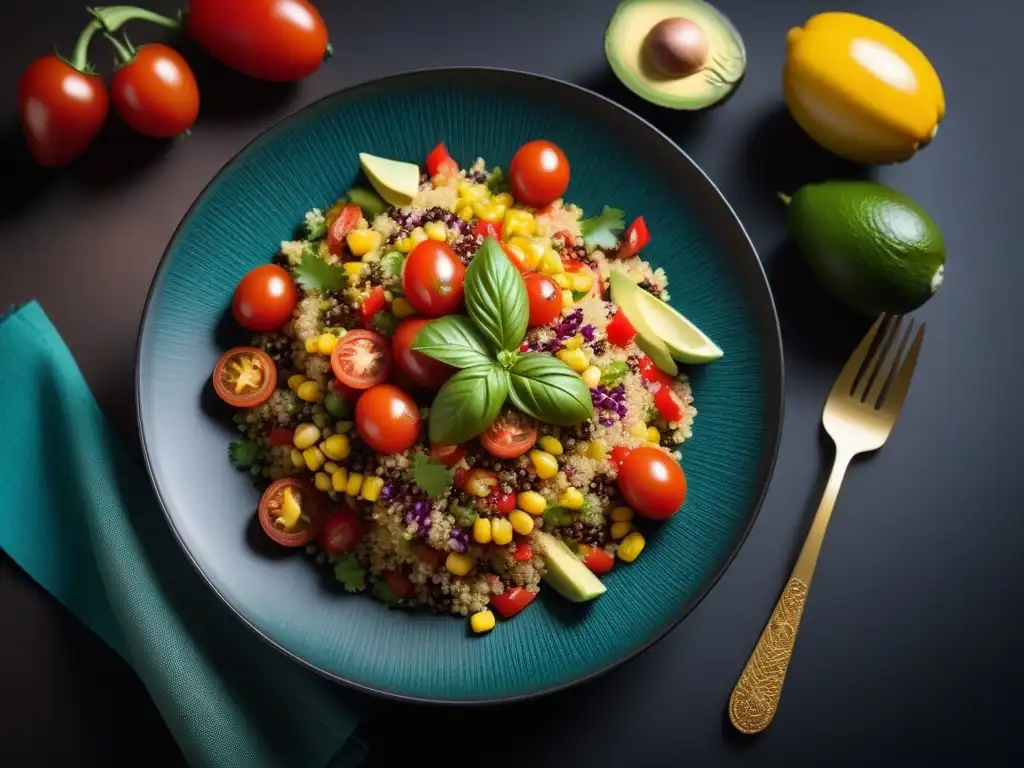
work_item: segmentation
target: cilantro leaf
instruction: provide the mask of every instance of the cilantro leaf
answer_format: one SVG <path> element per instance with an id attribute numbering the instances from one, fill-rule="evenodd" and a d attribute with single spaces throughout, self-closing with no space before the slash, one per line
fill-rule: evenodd
<path id="1" fill-rule="evenodd" d="M 418 451 L 414 458 L 413 475 L 415 484 L 431 498 L 436 498 L 451 486 L 454 472 L 440 463 L 430 461 L 423 451 Z"/>
<path id="2" fill-rule="evenodd" d="M 343 584 L 345 589 L 350 592 L 364 591 L 366 587 L 365 580 L 366 574 L 365 570 L 354 553 L 348 553 L 339 557 L 334 564 L 334 574 L 336 579 Z"/>
<path id="3" fill-rule="evenodd" d="M 452 515 L 455 520 L 456 524 L 459 528 L 468 528 L 472 527 L 477 516 L 476 512 L 470 508 L 462 506 L 457 503 L 449 504 L 448 513 Z"/>
<path id="4" fill-rule="evenodd" d="M 333 266 L 327 263 L 319 256 L 314 246 L 308 246 L 303 250 L 301 262 L 294 267 L 295 280 L 303 289 L 321 292 L 329 290 L 339 290 L 347 286 L 347 275 L 343 268 Z"/>
<path id="5" fill-rule="evenodd" d="M 235 441 L 230 443 L 228 447 L 229 457 L 232 463 L 239 468 L 248 469 L 255 463 L 259 453 L 259 448 L 257 444 L 251 441 Z"/>
<path id="6" fill-rule="evenodd" d="M 622 232 L 625 226 L 623 210 L 615 209 L 605 205 L 602 212 L 599 216 L 588 218 L 580 222 L 580 230 L 586 246 L 607 249 L 611 249 L 616 247 L 618 243 L 617 235 Z"/>

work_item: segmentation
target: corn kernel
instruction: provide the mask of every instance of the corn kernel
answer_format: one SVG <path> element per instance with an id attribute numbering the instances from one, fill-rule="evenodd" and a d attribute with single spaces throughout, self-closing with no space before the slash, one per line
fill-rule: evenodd
<path id="1" fill-rule="evenodd" d="M 614 522 L 628 522 L 633 520 L 635 512 L 630 507 L 626 506 L 616 506 L 611 510 L 610 519 Z"/>
<path id="2" fill-rule="evenodd" d="M 300 450 L 304 450 L 316 444 L 320 437 L 320 431 L 314 424 L 304 423 L 296 427 L 293 437 L 294 446 Z"/>
<path id="3" fill-rule="evenodd" d="M 651 426 L 646 431 L 646 439 L 651 442 L 656 443 L 660 442 L 661 437 L 659 431 L 655 427 Z"/>
<path id="4" fill-rule="evenodd" d="M 326 461 L 323 469 L 328 475 L 332 475 L 340 468 L 337 464 L 332 461 Z"/>
<path id="5" fill-rule="evenodd" d="M 581 271 L 573 274 L 571 278 L 571 287 L 574 292 L 589 292 L 593 286 L 593 279 L 589 271 Z"/>
<path id="6" fill-rule="evenodd" d="M 348 480 L 345 491 L 348 496 L 357 496 L 362 488 L 363 478 L 363 474 L 354 472 L 349 474 Z"/>
<path id="7" fill-rule="evenodd" d="M 470 625 L 473 632 L 477 634 L 481 634 L 491 631 L 495 625 L 495 617 L 492 611 L 485 609 L 472 615 L 470 619 Z"/>
<path id="8" fill-rule="evenodd" d="M 472 204 L 472 211 L 475 216 L 487 222 L 496 223 L 501 221 L 506 209 L 492 202 L 477 201 Z"/>
<path id="9" fill-rule="evenodd" d="M 454 552 L 450 552 L 446 559 L 445 565 L 447 570 L 457 576 L 465 576 L 472 569 L 474 562 L 472 558 L 463 554 Z"/>
<path id="10" fill-rule="evenodd" d="M 412 241 L 414 246 L 426 241 L 428 238 L 423 228 L 424 227 L 417 226 L 411 231 L 409 236 Z"/>
<path id="11" fill-rule="evenodd" d="M 473 216 L 473 210 L 471 205 L 467 204 L 457 206 L 456 211 L 456 215 L 462 220 L 468 222 L 472 220 Z"/>
<path id="12" fill-rule="evenodd" d="M 546 249 L 538 264 L 538 268 L 541 273 L 548 275 L 554 275 L 565 271 L 559 254 L 552 249 Z"/>
<path id="13" fill-rule="evenodd" d="M 528 535 L 534 530 L 534 520 L 524 511 L 517 509 L 509 514 L 508 521 L 514 531 L 521 535 Z"/>
<path id="14" fill-rule="evenodd" d="M 443 242 L 447 241 L 447 228 L 443 221 L 432 221 L 424 225 L 424 230 L 428 238 L 428 239 Z"/>
<path id="15" fill-rule="evenodd" d="M 491 540 L 491 521 L 487 518 L 482 518 L 478 517 L 474 520 L 473 527 L 473 537 L 476 542 L 480 544 L 488 544 Z"/>
<path id="16" fill-rule="evenodd" d="M 332 489 L 338 493 L 342 493 L 346 491 L 348 480 L 347 472 L 345 468 L 339 468 L 331 475 Z"/>
<path id="17" fill-rule="evenodd" d="M 361 276 L 366 268 L 366 264 L 360 261 L 352 261 L 344 263 L 343 268 L 347 275 L 351 278 L 357 278 Z"/>
<path id="18" fill-rule="evenodd" d="M 594 365 L 590 365 L 581 375 L 584 381 L 590 389 L 597 387 L 600 383 L 602 373 L 600 369 Z"/>
<path id="19" fill-rule="evenodd" d="M 404 319 L 415 314 L 415 310 L 407 300 L 403 297 L 396 297 L 392 303 L 391 310 L 397 319 Z"/>
<path id="20" fill-rule="evenodd" d="M 553 455 L 558 456 L 563 454 L 564 450 L 561 442 L 553 436 L 549 435 L 545 435 L 539 439 L 538 443 L 541 449 Z"/>
<path id="21" fill-rule="evenodd" d="M 297 390 L 300 385 L 306 381 L 305 377 L 300 374 L 294 374 L 287 379 L 287 385 L 289 389 L 293 391 Z"/>
<path id="22" fill-rule="evenodd" d="M 462 181 L 457 184 L 458 198 L 471 201 L 487 200 L 490 196 L 490 189 L 484 184 L 473 183 L 466 181 Z"/>
<path id="23" fill-rule="evenodd" d="M 337 343 L 338 337 L 333 334 L 327 333 L 322 333 L 317 338 L 317 352 L 322 355 L 330 355 Z"/>
<path id="24" fill-rule="evenodd" d="M 313 336 L 305 339 L 304 343 L 304 347 L 305 351 L 309 354 L 316 354 L 318 349 L 317 337 Z"/>
<path id="25" fill-rule="evenodd" d="M 301 452 L 296 448 L 292 448 L 290 454 L 290 458 L 292 463 L 294 467 L 299 468 L 304 466 L 304 460 Z"/>
<path id="26" fill-rule="evenodd" d="M 621 542 L 617 551 L 618 557 L 625 562 L 633 562 L 638 557 L 645 547 L 645 539 L 641 533 L 634 531 L 626 536 Z"/>
<path id="27" fill-rule="evenodd" d="M 502 229 L 502 233 L 503 239 L 507 241 L 512 237 L 518 235 L 529 237 L 535 234 L 536 230 L 536 222 L 533 215 L 530 212 L 516 209 L 510 209 L 504 212 L 504 219 Z"/>
<path id="28" fill-rule="evenodd" d="M 380 232 L 370 229 L 354 229 L 347 234 L 346 238 L 346 242 L 351 253 L 355 256 L 362 256 L 380 247 L 382 240 L 382 236 Z"/>
<path id="29" fill-rule="evenodd" d="M 513 206 L 515 202 L 514 198 L 509 192 L 502 192 L 491 197 L 491 200 L 497 204 L 509 208 Z"/>
<path id="30" fill-rule="evenodd" d="M 575 510 L 583 509 L 584 503 L 584 498 L 581 492 L 574 487 L 570 486 L 561 493 L 559 499 L 559 503 L 563 506 Z"/>
<path id="31" fill-rule="evenodd" d="M 306 467 L 311 471 L 316 472 L 324 465 L 325 458 L 321 450 L 314 446 L 304 450 L 302 454 Z"/>
<path id="32" fill-rule="evenodd" d="M 585 453 L 586 456 L 597 461 L 602 461 L 607 458 L 607 446 L 605 442 L 601 440 L 594 440 L 589 443 L 586 448 Z"/>
<path id="33" fill-rule="evenodd" d="M 619 521 L 617 522 L 613 522 L 610 527 L 610 534 L 613 540 L 617 540 L 621 539 L 627 535 L 632 529 L 632 523 L 628 521 Z"/>
<path id="34" fill-rule="evenodd" d="M 493 543 L 499 545 L 507 545 L 512 541 L 513 535 L 513 527 L 508 519 L 501 517 L 491 518 L 491 534 Z"/>
<path id="35" fill-rule="evenodd" d="M 547 452 L 535 449 L 529 451 L 529 458 L 533 465 L 537 475 L 542 479 L 548 479 L 554 476 L 558 471 L 558 466 L 557 461 L 554 456 Z"/>
<path id="36" fill-rule="evenodd" d="M 553 276 L 552 278 L 559 287 L 563 289 L 570 289 L 570 282 L 568 274 L 564 273 L 560 273 Z"/>
<path id="37" fill-rule="evenodd" d="M 394 244 L 397 250 L 401 253 L 405 254 L 411 251 L 416 244 L 408 237 L 397 240 Z"/>
<path id="38" fill-rule="evenodd" d="M 568 339 L 563 344 L 564 348 L 572 350 L 580 349 L 585 340 L 582 334 L 578 333 Z"/>
<path id="39" fill-rule="evenodd" d="M 564 290 L 561 293 L 561 301 L 563 310 L 570 309 L 572 308 L 575 302 L 573 295 L 570 291 Z"/>
<path id="40" fill-rule="evenodd" d="M 374 502 L 378 499 L 384 484 L 384 479 L 375 475 L 365 476 L 360 493 L 360 497 L 369 502 Z"/>
<path id="41" fill-rule="evenodd" d="M 314 484 L 317 490 L 323 492 L 331 491 L 331 476 L 326 472 L 322 471 L 316 473 L 314 476 Z"/>
<path id="42" fill-rule="evenodd" d="M 329 459 L 336 461 L 345 460 L 350 454 L 351 449 L 350 440 L 347 435 L 341 434 L 333 434 L 321 443 L 320 448 Z"/>
<path id="43" fill-rule="evenodd" d="M 646 437 L 647 431 L 647 425 L 641 421 L 636 421 L 630 426 L 629 431 L 632 436 L 642 439 Z"/>
<path id="44" fill-rule="evenodd" d="M 517 506 L 531 515 L 537 516 L 542 515 L 548 504 L 542 495 L 534 491 L 526 491 L 518 494 L 517 499 Z"/>
<path id="45" fill-rule="evenodd" d="M 557 357 L 567 364 L 578 373 L 582 373 L 589 365 L 586 355 L 582 349 L 562 349 L 557 353 Z"/>
<path id="46" fill-rule="evenodd" d="M 510 238 L 507 244 L 515 249 L 523 255 L 523 260 L 528 269 L 536 269 L 545 251 L 545 246 L 543 241 L 535 238 L 526 237 L 521 235 Z"/>
<path id="47" fill-rule="evenodd" d="M 305 402 L 313 403 L 320 402 L 323 396 L 316 381 L 306 381 L 299 386 L 296 392 L 299 398 Z"/>

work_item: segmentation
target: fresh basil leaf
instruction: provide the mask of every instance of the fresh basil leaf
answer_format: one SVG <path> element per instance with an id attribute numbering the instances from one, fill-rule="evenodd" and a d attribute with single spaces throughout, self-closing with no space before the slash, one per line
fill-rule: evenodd
<path id="1" fill-rule="evenodd" d="M 435 359 L 458 368 L 470 368 L 474 366 L 491 364 L 493 360 L 487 345 L 471 320 L 465 316 L 447 315 L 430 322 L 417 333 L 411 348 Z"/>
<path id="2" fill-rule="evenodd" d="M 483 335 L 493 346 L 495 352 L 503 350 L 516 350 L 525 336 L 529 312 L 529 302 L 523 279 L 494 238 L 486 237 L 466 271 L 464 287 L 465 300 L 468 313 Z"/>
<path id="3" fill-rule="evenodd" d="M 510 398 L 519 409 L 541 421 L 561 426 L 570 426 L 591 418 L 594 412 L 589 389 L 583 379 L 561 360 L 543 353 L 529 353 L 520 357 L 510 371 Z"/>
<path id="4" fill-rule="evenodd" d="M 435 398 L 429 413 L 428 422 L 429 440 L 434 443 L 451 444 L 464 442 L 479 434 L 492 423 L 500 411 L 508 394 L 509 382 L 508 372 L 492 362 L 485 365 L 479 365 L 459 371 L 442 386 Z"/>

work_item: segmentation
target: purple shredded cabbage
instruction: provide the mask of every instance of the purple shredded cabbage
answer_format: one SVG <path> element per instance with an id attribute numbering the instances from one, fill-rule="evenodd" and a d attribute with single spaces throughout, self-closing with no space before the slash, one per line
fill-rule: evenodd
<path id="1" fill-rule="evenodd" d="M 590 390 L 594 408 L 604 412 L 600 415 L 599 423 L 605 426 L 610 426 L 615 420 L 624 418 L 628 412 L 624 385 L 619 384 L 611 389 L 602 384 Z"/>
<path id="2" fill-rule="evenodd" d="M 453 528 L 448 542 L 451 549 L 455 552 L 462 553 L 466 551 L 468 547 L 468 536 L 464 530 L 457 528 Z"/>

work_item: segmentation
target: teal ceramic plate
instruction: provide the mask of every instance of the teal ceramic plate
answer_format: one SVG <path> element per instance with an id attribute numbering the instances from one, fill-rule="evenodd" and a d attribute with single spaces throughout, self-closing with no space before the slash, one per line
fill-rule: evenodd
<path id="1" fill-rule="evenodd" d="M 708 591 L 738 550 L 760 506 L 774 463 L 782 416 L 782 362 L 779 330 L 770 291 L 755 251 L 733 211 L 704 173 L 664 135 L 629 111 L 587 90 L 543 77 L 500 70 L 452 69 L 403 74 L 355 87 L 318 101 L 263 133 L 221 170 L 191 208 L 172 239 L 152 285 L 140 334 L 137 377 L 140 429 L 151 476 L 174 534 L 201 574 L 237 615 L 271 644 L 324 675 L 356 687 L 394 697 L 453 703 L 478 703 L 527 697 L 579 683 L 641 652 L 678 623 Z M 234 433 L 208 382 L 221 351 L 247 338 L 236 330 L 228 311 L 233 287 L 249 269 L 270 259 L 308 209 L 334 200 L 357 177 L 359 151 L 419 162 L 440 139 L 464 164 L 479 156 L 504 167 L 519 144 L 542 136 L 562 146 L 571 162 L 572 180 L 566 197 L 592 213 L 606 203 L 644 217 L 654 238 L 645 257 L 668 273 L 673 303 L 726 351 L 720 362 L 691 370 L 697 413 L 694 438 L 682 447 L 690 493 L 680 513 L 650 533 L 645 553 L 630 567 L 619 567 L 606 577 L 607 594 L 584 606 L 566 603 L 548 590 L 532 608 L 483 637 L 471 637 L 459 618 L 392 611 L 368 597 L 344 594 L 299 552 L 280 552 L 266 541 L 255 518 L 257 494 L 246 476 L 230 467 L 225 446 Z"/>

